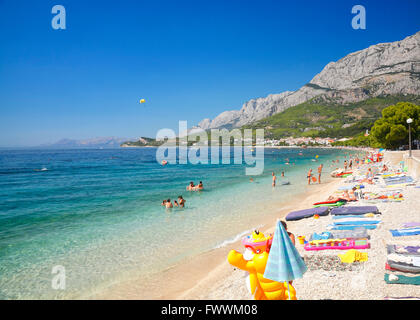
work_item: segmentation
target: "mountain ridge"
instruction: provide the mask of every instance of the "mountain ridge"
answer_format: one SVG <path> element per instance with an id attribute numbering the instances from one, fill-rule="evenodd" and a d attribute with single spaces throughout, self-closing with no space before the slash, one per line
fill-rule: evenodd
<path id="1" fill-rule="evenodd" d="M 252 99 L 244 103 L 240 110 L 224 111 L 213 119 L 206 118 L 199 122 L 195 128 L 209 129 L 224 128 L 230 129 L 244 126 L 286 110 L 291 107 L 298 105 L 321 95 L 323 99 L 333 99 L 343 104 L 354 103 L 378 96 L 397 95 L 417 95 L 420 91 L 420 30 L 418 32 L 399 41 L 375 44 L 365 49 L 351 53 L 340 59 L 329 63 L 309 82 L 296 91 L 287 91 L 277 94 L 271 94 L 263 98 Z"/>

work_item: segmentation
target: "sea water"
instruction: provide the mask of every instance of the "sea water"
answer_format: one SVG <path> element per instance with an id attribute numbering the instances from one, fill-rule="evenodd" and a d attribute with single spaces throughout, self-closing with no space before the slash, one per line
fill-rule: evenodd
<path id="1" fill-rule="evenodd" d="M 329 172 L 338 166 L 331 161 L 339 158 L 343 164 L 344 154 L 342 150 L 323 148 L 288 148 L 264 150 L 264 171 L 262 175 L 250 177 L 245 175 L 245 164 L 216 164 L 201 165 L 183 164 L 163 166 L 156 161 L 156 148 L 122 148 L 95 150 L 0 150 L 0 299 L 40 299 L 83 298 L 103 287 L 131 276 L 153 274 L 180 262 L 184 259 L 221 246 L 238 239 L 252 228 L 258 228 L 261 219 L 271 211 L 274 204 L 292 200 L 294 196 L 307 190 L 306 172 L 312 167 L 315 177 L 319 163 L 324 163 L 323 181 L 329 181 Z M 166 209 L 160 205 L 163 199 L 176 200 L 181 194 L 186 201 L 185 208 Z M 59 290 L 52 285 L 57 265 L 65 271 L 65 290 Z M 200 192 L 185 191 L 190 181 L 203 181 L 204 190 Z M 273 170 L 277 177 L 277 187 L 271 187 Z M 291 185 L 280 185 L 285 179 Z M 283 170 L 286 177 L 280 177 Z"/>

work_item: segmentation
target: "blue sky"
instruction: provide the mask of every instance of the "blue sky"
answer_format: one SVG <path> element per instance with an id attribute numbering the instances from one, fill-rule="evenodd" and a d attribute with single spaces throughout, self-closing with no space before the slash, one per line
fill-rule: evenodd
<path id="1" fill-rule="evenodd" d="M 206 117 L 213 118 L 224 110 L 240 109 L 243 103 L 250 99 L 288 90 L 295 90 L 311 80 L 329 61 L 335 61 L 350 53 L 377 43 L 400 40 L 420 30 L 420 0 L 386 1 L 308 1 L 225 0 L 163 1 L 63 1 L 24 1 L 0 0 L 0 146 L 32 146 L 68 138 L 78 139 L 105 136 L 131 137 L 146 136 L 154 137 L 160 128 L 178 129 L 178 120 L 187 120 L 190 127 Z M 367 13 L 367 30 L 353 30 L 351 8 L 357 4 L 365 5 Z M 53 15 L 50 10 L 56 3 L 66 7 L 66 30 L 55 30 L 50 26 Z M 138 104 L 140 98 L 146 98 L 147 104 Z"/>

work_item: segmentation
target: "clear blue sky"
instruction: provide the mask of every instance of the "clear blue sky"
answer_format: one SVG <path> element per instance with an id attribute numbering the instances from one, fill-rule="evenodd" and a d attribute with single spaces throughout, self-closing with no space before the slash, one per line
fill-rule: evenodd
<path id="1" fill-rule="evenodd" d="M 80 0 L 30 1 L 0 0 L 0 146 L 28 146 L 57 141 L 62 138 L 86 138 L 104 136 L 132 137 L 145 136 L 154 137 L 160 128 L 177 128 L 179 120 L 188 120 L 190 127 L 206 117 L 213 118 L 222 111 L 240 108 L 246 100 L 288 90 L 295 90 L 311 80 L 329 61 L 335 61 L 349 53 L 377 43 L 400 40 L 420 30 L 420 0 L 380 1 L 336 0 L 328 1 L 204 0 L 140 1 L 84 1 Z M 367 30 L 353 30 L 351 26 L 351 8 L 358 3 L 364 5 L 367 12 Z M 66 30 L 54 30 L 51 26 L 51 7 L 61 3 L 66 9 Z M 138 104 L 139 98 L 146 98 L 147 104 Z"/>

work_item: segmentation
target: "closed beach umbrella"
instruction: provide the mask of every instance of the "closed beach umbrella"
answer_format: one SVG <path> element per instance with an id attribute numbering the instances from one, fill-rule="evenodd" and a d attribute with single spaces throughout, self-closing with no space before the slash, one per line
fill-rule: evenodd
<path id="1" fill-rule="evenodd" d="M 266 267 L 264 274 L 264 278 L 279 282 L 291 281 L 303 277 L 303 274 L 307 271 L 307 267 L 283 226 L 280 220 L 278 219 Z M 290 297 L 290 289 L 288 286 L 289 292 L 289 299 Z"/>

